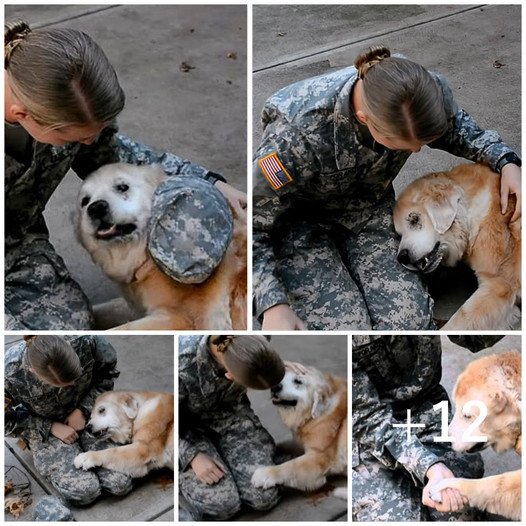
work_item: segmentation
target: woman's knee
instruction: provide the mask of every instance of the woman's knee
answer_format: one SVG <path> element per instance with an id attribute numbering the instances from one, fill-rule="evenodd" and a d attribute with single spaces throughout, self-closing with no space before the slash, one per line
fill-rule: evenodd
<path id="1" fill-rule="evenodd" d="M 244 504 L 255 510 L 264 511 L 271 509 L 278 503 L 280 496 L 277 488 L 270 488 L 263 490 L 257 488 L 251 487 L 252 490 L 242 495 L 241 499 Z"/>

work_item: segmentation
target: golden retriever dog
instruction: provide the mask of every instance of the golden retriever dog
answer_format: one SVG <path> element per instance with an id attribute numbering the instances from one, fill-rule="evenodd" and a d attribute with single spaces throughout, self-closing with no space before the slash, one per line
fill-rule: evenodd
<path id="1" fill-rule="evenodd" d="M 455 413 L 449 428 L 449 434 L 454 440 L 451 445 L 456 452 L 472 452 L 491 447 L 498 453 L 513 449 L 520 455 L 521 451 L 521 357 L 519 352 L 508 352 L 482 358 L 470 363 L 464 372 L 458 378 L 453 394 L 455 405 Z M 458 489 L 468 500 L 470 506 L 475 507 L 516 520 L 521 520 L 521 470 L 478 479 L 465 479 L 459 478 L 445 479 L 431 489 L 433 499 L 440 501 L 440 491 L 449 487 Z M 474 400 L 482 402 L 487 407 L 487 416 L 478 423 L 479 409 L 468 402 Z M 477 436 L 486 437 L 487 441 L 473 441 Z"/>
<path id="2" fill-rule="evenodd" d="M 258 467 L 252 476 L 252 484 L 257 487 L 268 488 L 277 485 L 283 485 L 303 490 L 317 489 L 325 484 L 327 475 L 347 474 L 347 380 L 326 374 L 308 366 L 304 375 L 287 370 L 282 382 L 271 389 L 272 402 L 278 409 L 282 421 L 292 430 L 294 437 L 304 448 L 304 454 L 282 464 L 271 466 Z M 335 496 L 346 498 L 346 488 L 338 488 L 334 491 Z"/>
<path id="3" fill-rule="evenodd" d="M 462 261 L 472 268 L 478 280 L 478 287 L 474 294 L 464 303 L 444 326 L 443 330 L 483 330 L 512 328 L 520 316 L 519 306 L 521 293 L 521 221 L 509 222 L 515 206 L 515 195 L 511 198 L 505 216 L 500 211 L 500 177 L 486 166 L 479 164 L 459 165 L 449 172 L 432 173 L 414 181 L 400 195 L 394 210 L 394 227 L 401 239 L 397 257 L 399 262 L 410 270 L 430 273 L 440 265 L 453 266 Z"/>
<path id="4" fill-rule="evenodd" d="M 121 285 L 125 297 L 139 318 L 117 328 L 128 330 L 140 330 L 245 329 L 247 324 L 246 301 L 246 224 L 234 213 L 234 233 L 233 238 L 219 266 L 207 280 L 199 284 L 185 284 L 175 281 L 160 270 L 153 261 L 147 249 L 148 221 L 150 217 L 152 198 L 156 187 L 168 177 L 159 166 L 137 166 L 121 163 L 104 166 L 90 175 L 85 181 L 78 196 L 76 220 L 76 234 L 80 242 L 106 274 Z"/>
<path id="5" fill-rule="evenodd" d="M 108 391 L 98 397 L 92 411 L 86 430 L 102 438 L 107 438 L 122 446 L 96 451 L 88 451 L 75 456 L 74 463 L 76 468 L 87 470 L 98 466 L 125 473 L 135 478 L 145 476 L 150 470 L 166 467 L 174 470 L 174 395 L 169 393 Z"/>

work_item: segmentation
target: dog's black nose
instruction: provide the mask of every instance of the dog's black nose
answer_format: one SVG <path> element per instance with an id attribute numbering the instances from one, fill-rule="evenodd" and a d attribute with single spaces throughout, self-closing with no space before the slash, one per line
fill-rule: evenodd
<path id="1" fill-rule="evenodd" d="M 109 204 L 104 200 L 99 200 L 90 204 L 87 209 L 88 216 L 92 219 L 103 219 L 109 212 Z"/>
<path id="2" fill-rule="evenodd" d="M 411 263 L 411 262 L 408 249 L 403 249 L 398 253 L 397 258 L 398 262 L 403 265 L 406 265 Z"/>
<path id="3" fill-rule="evenodd" d="M 88 423 L 85 428 L 85 429 L 88 433 L 92 434 L 92 427 L 90 423 Z"/>
<path id="4" fill-rule="evenodd" d="M 275 393 L 279 393 L 282 389 L 283 388 L 281 383 L 277 385 L 272 387 L 271 390 L 271 392 L 275 394 Z"/>

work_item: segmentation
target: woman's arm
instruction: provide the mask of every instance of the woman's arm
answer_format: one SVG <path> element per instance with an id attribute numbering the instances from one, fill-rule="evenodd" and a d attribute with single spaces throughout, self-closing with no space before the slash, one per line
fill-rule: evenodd
<path id="1" fill-rule="evenodd" d="M 411 434 L 411 440 L 407 443 L 407 431 L 403 428 L 393 427 L 393 424 L 401 423 L 394 418 L 391 405 L 380 400 L 377 390 L 365 371 L 360 368 L 357 364 L 353 363 L 352 382 L 352 395 L 353 439 L 358 445 L 370 450 L 375 457 L 385 465 L 391 467 L 395 461 L 404 466 L 411 475 L 423 485 L 429 468 L 442 460 L 422 444 L 415 434 Z"/>
<path id="2" fill-rule="evenodd" d="M 39 434 L 43 441 L 47 441 L 53 422 L 51 419 L 31 414 L 28 408 L 15 400 L 11 393 L 12 389 L 7 378 L 5 382 L 4 399 L 4 417 L 5 421 L 4 425 L 5 435 L 12 437 L 21 437 L 29 440 L 30 431 L 35 431 Z"/>

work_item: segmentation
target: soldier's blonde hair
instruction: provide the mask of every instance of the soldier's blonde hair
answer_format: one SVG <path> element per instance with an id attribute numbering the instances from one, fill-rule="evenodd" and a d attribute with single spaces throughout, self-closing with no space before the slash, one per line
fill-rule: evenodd
<path id="1" fill-rule="evenodd" d="M 79 357 L 69 343 L 61 337 L 48 335 L 38 335 L 36 336 L 23 336 L 26 343 L 26 356 L 28 363 L 31 368 L 40 379 L 46 383 L 53 385 L 61 385 L 72 384 L 80 377 L 83 372 Z"/>
<path id="2" fill-rule="evenodd" d="M 104 123 L 112 120 L 123 110 L 125 99 L 124 93 L 119 84 L 116 73 L 102 49 L 86 34 L 78 30 L 63 28 L 51 28 L 31 30 L 28 24 L 22 21 L 16 21 L 5 24 L 4 63 L 10 89 L 36 123 L 54 129 L 74 125 L 78 126 Z"/>
<path id="3" fill-rule="evenodd" d="M 358 76 L 363 82 L 363 90 L 362 105 L 371 125 L 384 137 L 427 143 L 439 138 L 447 131 L 447 118 L 441 88 L 431 74 L 423 66 L 404 58 L 391 56 L 390 50 L 383 46 L 374 46 L 361 53 L 356 59 L 354 64 L 358 72 Z"/>
<path id="4" fill-rule="evenodd" d="M 260 336 L 238 335 L 240 336 L 211 336 L 211 343 L 217 345 L 218 351 L 222 353 L 225 366 L 234 377 L 236 382 L 246 387 L 263 390 L 279 384 L 285 373 L 285 366 L 279 354 L 273 349 L 265 338 Z"/>

